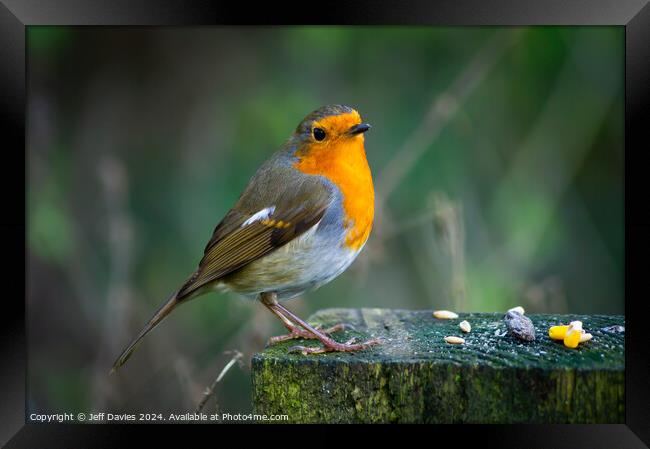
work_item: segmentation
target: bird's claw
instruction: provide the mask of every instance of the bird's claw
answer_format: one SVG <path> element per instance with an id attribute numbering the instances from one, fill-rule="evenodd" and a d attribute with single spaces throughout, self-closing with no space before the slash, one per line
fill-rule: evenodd
<path id="1" fill-rule="evenodd" d="M 374 338 L 361 343 L 355 343 L 358 338 L 354 337 L 344 343 L 338 343 L 331 345 L 326 345 L 319 347 L 293 346 L 288 349 L 289 354 L 299 352 L 304 355 L 313 354 L 319 354 L 329 352 L 354 352 L 366 349 L 372 346 L 377 345 L 382 343 L 382 340 L 378 338 Z"/>

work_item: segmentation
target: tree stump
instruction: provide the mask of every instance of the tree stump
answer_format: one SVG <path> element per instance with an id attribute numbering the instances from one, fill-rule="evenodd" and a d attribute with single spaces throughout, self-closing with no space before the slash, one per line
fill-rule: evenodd
<path id="1" fill-rule="evenodd" d="M 385 341 L 382 345 L 354 353 L 330 353 L 308 356 L 287 352 L 292 345 L 318 345 L 316 340 L 293 340 L 275 345 L 254 356 L 252 362 L 253 408 L 256 414 L 287 414 L 290 422 L 313 423 L 624 423 L 624 316 L 527 314 L 535 326 L 536 338 L 534 342 L 523 342 L 507 334 L 502 313 L 460 313 L 459 319 L 443 320 L 433 318 L 432 312 L 383 309 L 325 309 L 313 315 L 308 321 L 324 328 L 341 322 L 353 325 L 354 329 L 332 334 L 337 341 L 345 341 L 354 336 L 360 339 L 379 337 Z M 548 336 L 549 326 L 582 320 L 584 329 L 594 337 L 575 349 L 566 348 L 561 341 L 553 341 Z M 463 337 L 466 344 L 454 345 L 445 342 L 444 337 L 450 335 Z M 458 328 L 461 320 L 468 320 L 473 328 L 467 335 Z"/>

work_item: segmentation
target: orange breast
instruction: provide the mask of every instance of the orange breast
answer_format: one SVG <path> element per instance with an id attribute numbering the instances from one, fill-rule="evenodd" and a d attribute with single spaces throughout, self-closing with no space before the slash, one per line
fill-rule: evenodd
<path id="1" fill-rule="evenodd" d="M 374 191 L 371 173 L 367 161 L 364 148 L 364 138 L 362 134 L 354 137 L 340 137 L 329 144 L 312 148 L 298 154 L 299 160 L 293 166 L 304 173 L 325 176 L 339 188 L 343 196 L 344 224 L 347 230 L 345 243 L 347 247 L 358 251 L 368 238 L 371 231 L 374 214 Z"/>

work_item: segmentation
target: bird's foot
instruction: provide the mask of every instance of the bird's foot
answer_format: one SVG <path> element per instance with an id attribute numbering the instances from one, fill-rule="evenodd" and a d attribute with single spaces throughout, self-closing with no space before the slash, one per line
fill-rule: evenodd
<path id="1" fill-rule="evenodd" d="M 318 339 L 319 337 L 312 333 L 297 326 L 293 326 L 291 327 L 287 326 L 291 333 L 283 335 L 270 337 L 266 346 L 270 346 L 280 342 L 298 338 L 309 339 Z M 315 329 L 327 335 L 343 330 L 353 328 L 350 324 L 340 323 L 324 330 L 320 326 L 316 326 Z"/>
<path id="2" fill-rule="evenodd" d="M 299 352 L 304 355 L 311 354 L 317 354 L 329 352 L 352 352 L 367 349 L 371 347 L 383 343 L 379 338 L 374 338 L 358 344 L 354 343 L 357 338 L 353 338 L 344 343 L 330 342 L 323 342 L 324 346 L 320 347 L 316 347 L 294 346 L 289 348 L 289 352 Z"/>

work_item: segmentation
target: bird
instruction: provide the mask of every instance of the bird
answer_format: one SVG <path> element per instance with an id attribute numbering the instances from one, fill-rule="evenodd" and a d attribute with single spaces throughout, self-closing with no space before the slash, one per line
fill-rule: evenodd
<path id="1" fill-rule="evenodd" d="M 282 146 L 259 167 L 234 205 L 216 226 L 196 270 L 159 308 L 141 331 L 117 358 L 110 372 L 114 372 L 127 361 L 143 338 L 176 308 L 192 299 L 213 291 L 231 291 L 248 298 L 258 300 L 277 317 L 288 330 L 288 334 L 269 338 L 268 345 L 299 338 L 319 340 L 322 346 L 294 346 L 288 350 L 306 355 L 337 351 L 360 351 L 381 343 L 376 337 L 358 344 L 354 338 L 340 344 L 330 334 L 347 328 L 343 322 L 325 330 L 311 325 L 294 314 L 282 303 L 328 283 L 345 271 L 361 252 L 371 233 L 374 217 L 374 190 L 371 172 L 365 152 L 364 135 L 372 126 L 363 122 L 358 111 L 346 105 L 325 105 L 308 114 Z"/>

